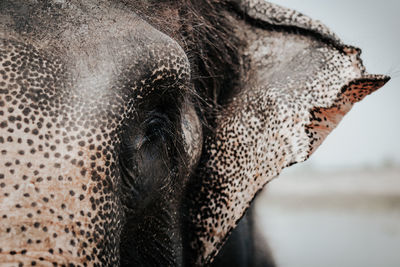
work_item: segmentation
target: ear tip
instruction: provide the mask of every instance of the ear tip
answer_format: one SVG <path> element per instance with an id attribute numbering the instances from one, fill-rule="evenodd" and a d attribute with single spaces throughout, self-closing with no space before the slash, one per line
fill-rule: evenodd
<path id="1" fill-rule="evenodd" d="M 369 75 L 365 75 L 359 80 L 366 82 L 371 83 L 374 85 L 374 89 L 376 90 L 380 88 L 386 84 L 391 78 L 390 76 L 381 74 L 367 74 Z"/>
<path id="2" fill-rule="evenodd" d="M 391 80 L 391 77 L 387 75 L 381 75 L 382 77 L 382 79 L 384 83 L 385 84 Z"/>
<path id="3" fill-rule="evenodd" d="M 390 76 L 382 74 L 368 74 L 370 75 L 365 75 L 364 78 L 365 78 L 376 81 L 377 82 L 382 82 L 386 84 L 391 78 Z"/>
<path id="4" fill-rule="evenodd" d="M 340 94 L 342 97 L 338 101 L 345 99 L 353 104 L 360 101 L 365 97 L 370 94 L 376 91 L 382 87 L 390 80 L 389 76 L 385 75 L 365 74 L 359 78 L 353 79 L 346 85 L 342 89 Z"/>

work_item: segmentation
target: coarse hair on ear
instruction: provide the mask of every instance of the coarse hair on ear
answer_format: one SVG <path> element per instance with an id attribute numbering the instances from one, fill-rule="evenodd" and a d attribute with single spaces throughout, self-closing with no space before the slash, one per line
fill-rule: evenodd
<path id="1" fill-rule="evenodd" d="M 295 11 L 261 0 L 233 0 L 225 2 L 227 9 L 221 11 L 232 26 L 232 38 L 239 39 L 237 51 L 240 64 L 232 93 L 214 116 L 214 131 L 205 136 L 201 161 L 188 188 L 189 221 L 191 254 L 195 260 L 190 264 L 205 265 L 211 262 L 231 232 L 236 226 L 259 191 L 284 168 L 307 159 L 335 127 L 354 104 L 386 83 L 390 78 L 383 75 L 371 75 L 366 72 L 360 57 L 360 49 L 344 44 L 323 24 Z"/>

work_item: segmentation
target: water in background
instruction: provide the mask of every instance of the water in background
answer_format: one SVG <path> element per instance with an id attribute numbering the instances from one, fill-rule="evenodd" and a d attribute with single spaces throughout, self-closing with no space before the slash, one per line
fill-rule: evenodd
<path id="1" fill-rule="evenodd" d="M 388 74 L 393 78 L 386 86 L 356 105 L 310 159 L 306 163 L 286 169 L 281 176 L 269 184 L 256 203 L 261 227 L 268 239 L 279 267 L 400 267 L 400 144 L 399 140 L 400 124 L 400 55 L 399 51 L 400 37 L 399 0 L 339 0 L 331 1 L 309 0 L 270 0 L 278 4 L 293 8 L 321 21 L 331 28 L 345 43 L 361 47 L 363 51 L 362 57 L 369 72 Z"/>
<path id="2" fill-rule="evenodd" d="M 257 200 L 256 204 L 259 224 L 267 239 L 279 267 L 400 267 L 400 168 L 396 167 L 386 168 L 340 171 L 334 172 L 306 170 L 302 169 L 294 172 L 285 172 L 279 177 L 271 182 Z"/>

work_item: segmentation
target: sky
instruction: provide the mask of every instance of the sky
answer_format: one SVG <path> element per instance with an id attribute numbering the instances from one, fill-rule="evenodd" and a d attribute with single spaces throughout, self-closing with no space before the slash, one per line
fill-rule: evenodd
<path id="1" fill-rule="evenodd" d="M 362 59 L 369 73 L 378 74 L 385 74 L 391 76 L 392 80 L 382 88 L 354 106 L 341 122 L 309 160 L 300 167 L 311 167 L 315 169 L 360 168 L 400 165 L 400 33 L 400 0 L 337 0 L 333 1 L 309 0 L 270 0 L 280 5 L 293 8 L 313 18 L 321 21 L 330 28 L 347 44 L 362 48 Z"/>

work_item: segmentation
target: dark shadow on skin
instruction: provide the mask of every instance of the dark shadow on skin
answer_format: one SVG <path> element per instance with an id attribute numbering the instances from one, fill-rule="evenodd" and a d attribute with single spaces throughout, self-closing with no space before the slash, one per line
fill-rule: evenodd
<path id="1" fill-rule="evenodd" d="M 232 232 L 232 233 L 211 265 L 213 267 L 262 267 L 274 267 L 276 266 L 268 247 L 256 227 L 253 205 L 241 220 L 236 228 Z"/>

